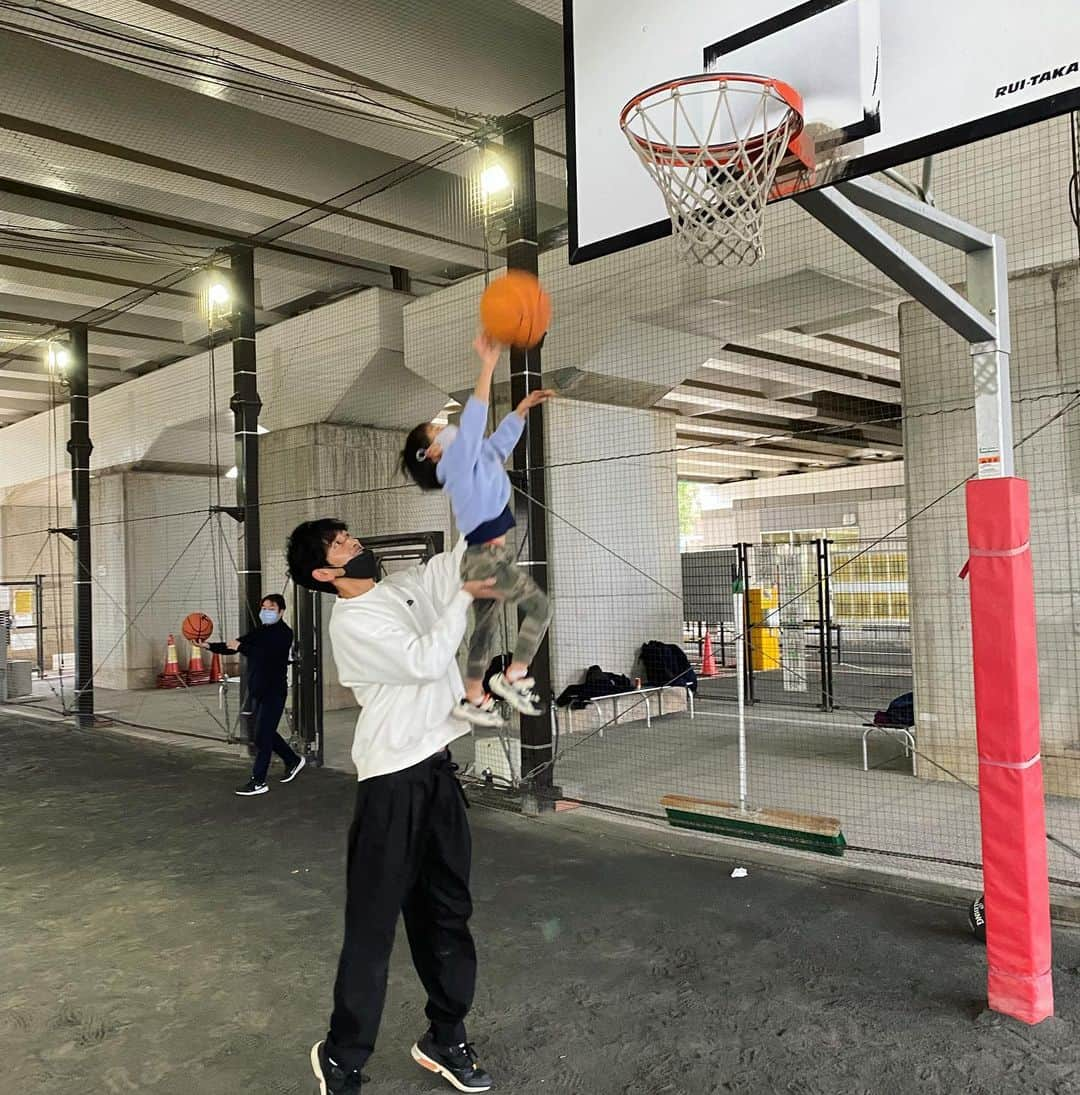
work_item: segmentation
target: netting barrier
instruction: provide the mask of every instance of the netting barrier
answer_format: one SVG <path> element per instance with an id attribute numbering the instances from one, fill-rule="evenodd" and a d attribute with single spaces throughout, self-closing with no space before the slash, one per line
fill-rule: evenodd
<path id="1" fill-rule="evenodd" d="M 689 267 L 665 240 L 572 268 L 566 264 L 563 123 L 556 101 L 527 112 L 535 128 L 541 276 L 554 301 L 554 324 L 542 350 L 543 380 L 561 394 L 546 410 L 544 471 L 554 699 L 596 666 L 630 681 L 629 696 L 555 708 L 553 777 L 567 800 L 662 820 L 668 793 L 731 801 L 739 795 L 735 646 L 747 653 L 747 787 L 753 804 L 840 818 L 853 863 L 978 884 L 980 855 L 969 606 L 958 574 L 966 556 L 962 496 L 974 453 L 971 371 L 964 344 L 791 203 L 773 206 L 764 229 L 765 255 L 750 269 Z M 429 138 L 408 161 L 255 240 L 257 291 L 263 589 L 297 601 L 283 565 L 285 536 L 301 519 L 335 515 L 360 536 L 456 535 L 444 496 L 424 493 L 401 477 L 397 460 L 406 431 L 421 421 L 453 421 L 476 379 L 469 348 L 482 285 L 505 264 L 506 230 L 476 185 L 498 136 L 478 147 Z M 182 672 L 193 654 L 178 632 L 188 611 L 206 611 L 226 639 L 250 627 L 236 607 L 245 528 L 224 510 L 233 502 L 232 356 L 229 331 L 199 312 L 208 265 L 228 268 L 227 254 L 168 232 L 116 221 L 94 237 L 128 273 L 161 285 L 102 320 L 90 343 L 136 343 L 153 368 L 119 386 L 101 385 L 91 398 L 95 700 L 98 713 L 120 724 L 235 743 L 241 738 L 237 661 L 225 659 L 222 682 L 157 689 L 172 634 Z M 1070 124 L 1060 119 L 937 157 L 933 184 L 938 206 L 1009 239 L 1016 350 L 1013 367 L 1018 469 L 1030 480 L 1052 882 L 1058 893 L 1080 886 L 1080 738 L 1076 733 L 1080 608 L 1075 501 L 1080 472 L 1077 237 L 1069 210 Z M 35 709 L 62 714 L 73 709 L 72 541 L 54 530 L 70 524 L 65 393 L 50 410 L 0 433 L 6 479 L 0 504 L 0 577 L 40 584 L 44 671 L 35 682 Z M 504 735 L 468 734 L 454 748 L 470 775 L 506 786 L 534 774 L 512 723 Z M 674 685 L 649 695 L 633 687 L 644 642 L 680 644 L 699 674 L 706 669 L 706 638 L 714 661 L 692 697 Z M 355 705 L 328 653 L 320 689 L 326 763 L 347 766 Z M 899 239 L 953 283 L 963 280 L 963 258 L 900 229 Z M 912 737 L 874 730 L 876 713 L 913 691 Z M 491 424 L 513 409 L 506 362 L 496 377 Z M 21 136 L 0 157 L 49 156 L 46 138 Z M 750 619 L 735 618 L 732 569 L 745 579 Z M 64 250 L 85 258 L 86 242 L 67 235 Z M 43 324 L 22 334 L 40 345 L 51 330 Z M 508 612 L 501 640 L 508 645 L 515 622 Z M 526 526 L 515 531 L 524 563 Z M 17 231 L 42 228 L 28 216 Z"/>

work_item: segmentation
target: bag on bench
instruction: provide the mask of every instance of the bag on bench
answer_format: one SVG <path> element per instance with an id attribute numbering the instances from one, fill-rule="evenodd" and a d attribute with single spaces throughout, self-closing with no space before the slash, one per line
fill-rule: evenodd
<path id="1" fill-rule="evenodd" d="M 876 712 L 874 719 L 874 726 L 907 728 L 914 725 L 914 710 L 913 693 L 909 692 L 894 699 L 888 706 L 886 710 Z"/>
<path id="2" fill-rule="evenodd" d="M 698 683 L 697 675 L 692 668 L 684 650 L 679 645 L 657 641 L 649 641 L 642 645 L 640 656 L 648 685 L 656 687 L 663 686 L 687 687 L 696 694 Z"/>
<path id="3" fill-rule="evenodd" d="M 594 665 L 587 670 L 582 683 L 569 686 L 558 697 L 556 705 L 560 707 L 570 706 L 573 710 L 580 710 L 586 707 L 592 699 L 629 692 L 633 690 L 633 684 L 629 678 L 620 674 L 606 672 Z"/>

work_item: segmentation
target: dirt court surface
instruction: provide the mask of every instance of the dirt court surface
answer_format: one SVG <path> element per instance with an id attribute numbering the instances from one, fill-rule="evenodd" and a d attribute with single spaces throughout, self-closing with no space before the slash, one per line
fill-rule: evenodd
<path id="1" fill-rule="evenodd" d="M 480 984 L 469 1031 L 500 1092 L 588 1095 L 833 1095 L 1066 1093 L 1080 1090 L 1080 935 L 1058 931 L 1055 958 L 1058 1017 L 1031 1029 L 984 1011 L 985 952 L 968 936 L 962 909 L 840 887 L 752 868 L 748 878 L 732 880 L 729 852 L 713 860 L 672 855 L 646 846 L 631 829 L 624 840 L 576 815 L 575 828 L 474 808 L 474 927 L 480 954 Z M 245 772 L 235 761 L 157 743 L 73 731 L 0 714 L 0 1094 L 5 1095 L 210 1095 L 314 1093 L 307 1051 L 325 1029 L 342 920 L 345 840 L 356 783 L 340 773 L 313 770 L 257 799 L 240 799 L 230 793 Z M 411 1095 L 452 1090 L 415 1067 L 407 1051 L 423 1027 L 423 998 L 402 939 L 395 953 L 379 1047 L 368 1068 L 371 1095 Z"/>

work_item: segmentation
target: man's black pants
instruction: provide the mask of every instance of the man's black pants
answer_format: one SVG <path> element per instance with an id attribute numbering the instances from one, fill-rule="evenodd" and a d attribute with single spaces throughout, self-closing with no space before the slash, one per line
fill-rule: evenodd
<path id="1" fill-rule="evenodd" d="M 472 910 L 469 886 L 471 843 L 463 792 L 454 774 L 448 751 L 411 768 L 359 782 L 355 814 L 349 835 L 345 932 L 334 992 L 334 1006 L 326 1048 L 332 1059 L 347 1069 L 360 1068 L 372 1053 L 383 1009 L 391 950 L 399 911 L 403 914 L 413 961 L 428 996 L 426 1015 L 439 1044 L 458 1044 L 466 1040 L 464 1020 L 472 1004 L 476 973 L 476 954 L 468 923 Z"/>
<path id="2" fill-rule="evenodd" d="M 273 753 L 277 753 L 290 771 L 301 759 L 277 731 L 288 693 L 283 692 L 252 698 L 255 716 L 255 758 L 253 766 L 253 777 L 256 783 L 265 782 Z"/>

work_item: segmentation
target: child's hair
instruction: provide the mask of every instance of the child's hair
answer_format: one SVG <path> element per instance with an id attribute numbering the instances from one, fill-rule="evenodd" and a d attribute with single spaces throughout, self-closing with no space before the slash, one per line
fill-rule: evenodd
<path id="1" fill-rule="evenodd" d="M 436 463 L 420 456 L 420 452 L 425 452 L 430 443 L 429 439 L 430 423 L 425 422 L 417 426 L 409 433 L 400 457 L 400 465 L 402 472 L 408 475 L 423 490 L 440 490 L 442 486 L 437 478 Z"/>
<path id="2" fill-rule="evenodd" d="M 261 604 L 269 602 L 277 608 L 279 612 L 284 613 L 286 609 L 286 603 L 284 597 L 276 593 L 271 593 L 266 595 L 262 599 Z"/>

